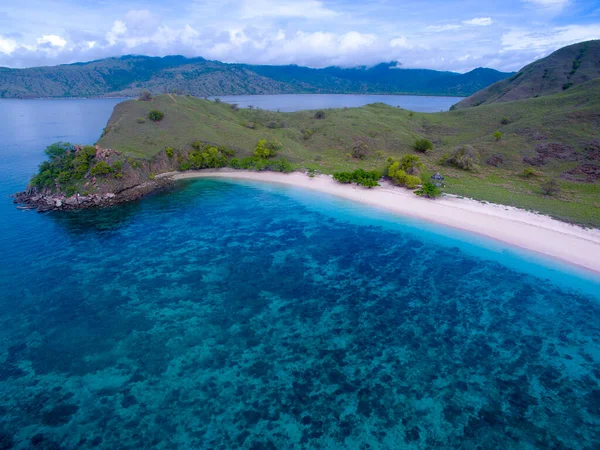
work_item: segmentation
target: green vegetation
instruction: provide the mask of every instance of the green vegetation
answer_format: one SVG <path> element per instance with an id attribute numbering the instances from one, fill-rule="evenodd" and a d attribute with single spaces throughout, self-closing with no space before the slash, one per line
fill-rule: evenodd
<path id="1" fill-rule="evenodd" d="M 228 156 L 228 166 L 265 170 L 270 163 L 282 157 L 296 170 L 316 169 L 319 173 L 352 172 L 356 169 L 384 171 L 387 155 L 399 163 L 405 155 L 418 156 L 424 166 L 413 174 L 404 169 L 406 175 L 420 176 L 424 181 L 437 171 L 445 177 L 445 192 L 539 211 L 567 220 L 600 226 L 600 180 L 585 182 L 568 179 L 564 174 L 584 164 L 597 165 L 598 138 L 597 113 L 600 108 L 600 78 L 574 87 L 558 94 L 523 101 L 500 103 L 442 113 L 414 113 L 412 118 L 407 111 L 381 104 L 355 108 L 327 110 L 325 120 L 315 118 L 316 111 L 285 113 L 243 108 L 235 111 L 225 103 L 218 104 L 193 97 L 161 95 L 152 99 L 151 106 L 164 112 L 166 118 L 160 127 L 136 124 L 136 118 L 147 114 L 149 103 L 129 101 L 118 104 L 98 145 L 121 151 L 131 167 L 160 155 L 169 147 L 177 149 L 173 160 L 176 169 L 178 157 L 195 149 L 190 145 L 199 138 L 213 146 L 235 149 L 235 158 Z M 281 143 L 276 157 L 267 159 L 254 157 L 257 142 L 268 137 Z M 573 153 L 572 157 L 539 157 L 546 147 L 555 143 L 568 146 Z M 560 179 L 561 191 L 553 196 L 545 196 L 540 185 L 549 179 Z M 435 143 L 434 149 L 425 153 L 417 153 L 412 146 L 416 140 L 424 138 Z M 510 123 L 502 126 L 502 146 L 491 138 L 504 117 L 510 118 Z M 533 167 L 541 176 L 528 178 L 523 175 L 525 169 Z M 285 128 L 269 128 L 270 122 L 285 123 Z M 465 164 L 459 151 L 467 145 Z M 355 148 L 363 154 L 363 158 L 352 156 Z M 255 128 L 245 128 L 244 122 L 252 122 Z M 528 163 L 524 158 L 536 161 L 537 166 Z"/>
<path id="2" fill-rule="evenodd" d="M 140 96 L 140 100 L 150 103 L 154 101 L 149 92 L 179 95 L 185 92 L 199 97 L 218 95 L 315 93 L 400 94 L 447 95 L 467 96 L 511 75 L 490 69 L 477 69 L 464 74 L 431 70 L 398 68 L 395 63 L 386 63 L 367 68 L 348 68 L 332 67 L 316 69 L 291 65 L 286 66 L 229 64 L 197 58 L 188 59 L 181 56 L 169 56 L 162 58 L 130 55 L 78 64 L 22 69 L 0 70 L 0 98 L 38 97 Z M 140 94 L 140 89 L 147 91 Z"/>
<path id="3" fill-rule="evenodd" d="M 551 196 L 559 193 L 560 191 L 560 186 L 556 180 L 552 179 L 541 184 L 541 188 L 543 193 L 547 196 Z"/>
<path id="4" fill-rule="evenodd" d="M 421 179 L 415 175 L 423 166 L 423 165 L 419 158 L 413 155 L 404 155 L 400 161 L 389 160 L 390 164 L 387 169 L 387 175 L 394 184 L 412 189 L 417 188 L 421 183 Z"/>
<path id="5" fill-rule="evenodd" d="M 105 161 L 99 161 L 96 165 L 91 168 L 90 173 L 94 176 L 104 176 L 112 173 L 113 171 L 112 167 L 108 165 Z"/>
<path id="6" fill-rule="evenodd" d="M 536 61 L 524 67 L 515 75 L 497 82 L 463 100 L 456 105 L 456 109 L 467 108 L 475 106 L 509 102 L 545 96 L 555 94 L 586 82 L 600 76 L 600 39 L 574 44 L 560 49 L 545 58 Z M 569 66 L 572 66 L 572 70 L 567 72 Z"/>
<path id="7" fill-rule="evenodd" d="M 40 165 L 38 173 L 31 179 L 30 186 L 43 190 L 48 190 L 54 192 L 59 191 L 71 195 L 81 190 L 84 179 L 87 175 L 105 177 L 112 174 L 116 179 L 122 176 L 123 161 L 117 160 L 111 165 L 102 160 L 98 161 L 96 157 L 96 149 L 92 146 L 76 147 L 68 143 L 59 142 L 46 147 L 45 153 L 49 159 Z"/>
<path id="8" fill-rule="evenodd" d="M 492 136 L 493 136 L 496 141 L 500 141 L 502 137 L 502 133 L 499 131 L 495 131 Z"/>
<path id="9" fill-rule="evenodd" d="M 255 148 L 254 152 L 254 156 L 261 158 L 271 158 L 276 156 L 278 151 L 282 148 L 282 144 L 275 138 L 269 140 L 263 139 L 258 142 Z"/>
<path id="10" fill-rule="evenodd" d="M 153 121 L 158 122 L 156 121 L 161 121 L 164 117 L 164 113 L 158 110 L 151 110 L 148 114 L 148 118 Z"/>
<path id="11" fill-rule="evenodd" d="M 471 145 L 462 145 L 454 149 L 452 153 L 446 154 L 441 159 L 442 164 L 456 167 L 456 168 L 469 171 L 473 171 L 479 168 L 479 158 L 476 150 Z"/>
<path id="12" fill-rule="evenodd" d="M 433 149 L 433 143 L 429 140 L 425 138 L 420 138 L 415 140 L 414 147 L 415 150 L 424 153 Z"/>
<path id="13" fill-rule="evenodd" d="M 431 198 L 439 198 L 442 194 L 442 190 L 437 186 L 433 183 L 429 181 L 425 181 L 419 190 L 415 191 L 415 194 L 426 197 Z"/>
<path id="14" fill-rule="evenodd" d="M 337 181 L 341 183 L 354 183 L 366 187 L 370 188 L 374 187 L 379 186 L 378 180 L 381 178 L 381 173 L 375 170 L 371 171 L 366 171 L 362 169 L 357 169 L 351 172 L 337 172 L 333 174 L 333 178 Z"/>
<path id="15" fill-rule="evenodd" d="M 165 151 L 168 158 L 171 159 L 172 159 L 174 155 L 174 151 L 172 147 L 167 147 Z"/>

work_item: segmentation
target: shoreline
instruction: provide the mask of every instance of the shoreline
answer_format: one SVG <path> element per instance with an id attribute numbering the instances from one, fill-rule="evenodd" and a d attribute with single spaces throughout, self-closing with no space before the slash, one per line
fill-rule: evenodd
<path id="1" fill-rule="evenodd" d="M 448 196 L 434 200 L 418 197 L 412 191 L 394 186 L 387 182 L 382 182 L 380 187 L 369 189 L 351 184 L 340 184 L 327 175 L 318 175 L 312 178 L 303 173 L 295 172 L 288 174 L 273 172 L 258 172 L 222 169 L 182 172 L 171 172 L 158 175 L 157 178 L 167 177 L 176 180 L 199 178 L 224 178 L 250 180 L 290 185 L 318 191 L 390 211 L 395 214 L 420 219 L 480 235 L 578 267 L 592 273 L 596 276 L 600 276 L 600 229 L 589 229 L 559 221 L 543 215 L 508 206 L 481 202 L 474 200 Z"/>

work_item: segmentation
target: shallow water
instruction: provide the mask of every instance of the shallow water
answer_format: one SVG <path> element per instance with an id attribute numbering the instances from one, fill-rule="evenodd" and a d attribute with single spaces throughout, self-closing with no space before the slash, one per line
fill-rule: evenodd
<path id="1" fill-rule="evenodd" d="M 176 188 L 121 207 L 68 214 L 42 214 L 16 210 L 6 195 L 21 186 L 41 159 L 44 146 L 60 135 L 76 142 L 93 142 L 112 106 L 102 100 L 78 100 L 52 106 L 46 112 L 19 110 L 21 130 L 0 119 L 0 134 L 10 137 L 0 147 L 1 224 L 0 239 L 0 448 L 237 448 L 422 449 L 463 448 L 596 448 L 600 438 L 600 292 L 598 279 L 592 280 L 488 242 L 478 247 L 468 235 L 399 218 L 337 199 L 289 187 L 259 183 L 203 179 L 183 182 Z"/>
<path id="2" fill-rule="evenodd" d="M 225 102 L 235 104 L 244 108 L 251 106 L 267 110 L 286 112 L 332 108 L 358 107 L 374 103 L 383 103 L 393 106 L 418 112 L 432 113 L 449 110 L 451 106 L 461 101 L 464 97 L 419 96 L 409 95 L 366 95 L 344 94 L 289 94 L 287 95 L 254 95 L 224 96 L 218 97 Z M 217 97 L 209 97 L 213 100 Z"/>

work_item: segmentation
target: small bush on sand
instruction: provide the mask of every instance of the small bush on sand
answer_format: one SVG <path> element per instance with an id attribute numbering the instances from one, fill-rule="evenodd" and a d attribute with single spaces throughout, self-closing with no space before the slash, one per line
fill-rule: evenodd
<path id="1" fill-rule="evenodd" d="M 440 188 L 430 181 L 426 181 L 419 190 L 415 191 L 415 195 L 424 196 L 430 198 L 436 198 L 441 196 L 442 192 Z"/>

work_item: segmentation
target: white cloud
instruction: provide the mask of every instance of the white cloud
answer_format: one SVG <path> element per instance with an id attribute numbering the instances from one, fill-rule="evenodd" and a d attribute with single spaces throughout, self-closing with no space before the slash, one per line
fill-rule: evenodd
<path id="1" fill-rule="evenodd" d="M 544 10 L 558 12 L 565 8 L 570 2 L 570 0 L 524 0 L 524 2 L 529 4 L 535 7 L 540 8 Z"/>
<path id="2" fill-rule="evenodd" d="M 456 24 L 446 24 L 444 25 L 430 25 L 426 27 L 425 28 L 426 31 L 435 32 L 442 32 L 456 30 L 461 28 L 461 26 Z"/>
<path id="3" fill-rule="evenodd" d="M 336 12 L 325 7 L 321 1 L 315 0 L 301 1 L 303 0 L 244 0 L 241 11 L 241 19 L 263 18 L 268 17 L 291 18 L 319 19 L 330 18 L 337 15 Z"/>
<path id="4" fill-rule="evenodd" d="M 389 43 L 390 47 L 395 48 L 412 48 L 412 44 L 411 46 L 407 38 L 403 36 L 400 37 L 392 39 Z"/>
<path id="5" fill-rule="evenodd" d="M 519 51 L 528 49 L 546 51 L 552 51 L 564 46 L 579 42 L 600 38 L 600 22 L 599 24 L 583 25 L 574 25 L 552 28 L 541 31 L 512 30 L 502 35 L 501 40 L 504 51 Z"/>
<path id="6" fill-rule="evenodd" d="M 0 52 L 10 55 L 17 47 L 17 42 L 13 39 L 5 38 L 0 35 Z"/>
<path id="7" fill-rule="evenodd" d="M 53 47 L 57 47 L 62 48 L 67 44 L 66 40 L 60 36 L 56 35 L 43 35 L 42 37 L 37 39 L 37 44 L 39 45 L 43 45 L 48 44 Z"/>
<path id="8" fill-rule="evenodd" d="M 464 25 L 484 26 L 488 26 L 492 24 L 493 22 L 491 18 L 489 17 L 478 17 L 480 18 L 475 18 L 468 20 L 463 21 Z"/>
<path id="9" fill-rule="evenodd" d="M 119 20 L 115 20 L 111 29 L 106 35 L 106 39 L 110 45 L 115 45 L 119 37 L 123 35 L 127 32 L 127 27 L 123 21 Z"/>

